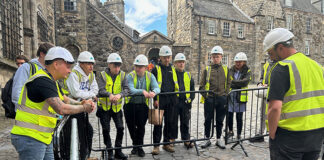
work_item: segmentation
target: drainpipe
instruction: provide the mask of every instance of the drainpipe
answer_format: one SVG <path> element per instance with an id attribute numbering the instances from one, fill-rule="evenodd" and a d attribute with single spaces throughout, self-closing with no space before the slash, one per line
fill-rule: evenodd
<path id="1" fill-rule="evenodd" d="M 199 25 L 198 30 L 199 30 L 198 45 L 198 84 L 200 83 L 200 79 L 201 63 L 201 26 L 202 22 L 201 20 L 201 16 L 199 16 L 198 25 Z"/>

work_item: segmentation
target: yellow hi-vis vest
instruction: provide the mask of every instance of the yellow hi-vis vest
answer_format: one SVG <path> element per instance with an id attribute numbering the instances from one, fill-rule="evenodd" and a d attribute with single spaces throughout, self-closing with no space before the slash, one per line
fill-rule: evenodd
<path id="1" fill-rule="evenodd" d="M 190 91 L 191 73 L 189 72 L 185 72 L 184 75 L 183 79 L 184 77 L 184 87 L 186 92 L 189 91 Z M 190 94 L 191 93 L 186 93 L 186 99 L 188 103 L 191 103 Z"/>
<path id="2" fill-rule="evenodd" d="M 62 90 L 65 95 L 69 95 L 69 93 L 70 95 L 69 90 L 67 86 L 66 81 L 68 78 L 67 78 L 63 80 L 63 85 Z M 71 71 L 74 72 L 78 77 L 79 83 L 81 82 L 82 76 L 80 72 L 74 69 Z M 89 86 L 91 86 L 91 85 L 94 80 L 94 73 L 92 72 L 90 73 L 89 82 Z"/>
<path id="3" fill-rule="evenodd" d="M 172 72 L 174 84 L 175 84 L 174 89 L 175 87 L 175 92 L 179 92 L 179 86 L 177 76 L 176 71 L 174 67 L 175 66 L 170 67 L 172 68 Z M 161 89 L 162 83 L 162 74 L 161 67 L 158 65 L 156 65 L 157 71 L 157 81 L 160 89 Z M 159 101 L 159 96 L 157 97 L 158 99 Z M 179 96 L 178 93 L 177 96 Z"/>
<path id="4" fill-rule="evenodd" d="M 268 73 L 269 75 L 268 70 L 269 64 L 267 61 L 263 66 L 263 72 L 264 70 L 262 83 L 264 86 L 267 76 Z"/>
<path id="5" fill-rule="evenodd" d="M 307 131 L 322 128 L 324 128 L 324 72 L 322 67 L 316 62 L 307 57 L 301 53 L 297 53 L 277 63 L 272 67 L 269 78 L 270 83 L 271 72 L 276 65 L 288 66 L 289 70 L 290 80 L 290 86 L 289 90 L 285 93 L 281 110 L 280 121 L 279 119 L 278 127 L 291 131 Z M 268 113 L 268 105 L 267 103 L 266 112 L 266 116 Z M 266 119 L 267 128 L 269 129 L 268 125 L 268 121 Z M 271 84 L 268 90 L 268 94 L 271 87 Z"/>
<path id="6" fill-rule="evenodd" d="M 104 71 L 101 72 L 102 77 L 106 83 L 105 90 L 106 88 L 106 91 L 112 94 L 118 94 L 122 92 L 122 83 L 125 77 L 125 72 L 121 71 L 120 72 L 116 77 L 115 81 L 113 81 L 110 75 L 109 75 Z M 99 98 L 99 100 L 98 104 L 102 107 L 104 111 L 107 111 L 111 109 L 116 113 L 120 111 L 122 104 L 122 98 L 120 98 L 117 102 L 117 104 L 112 104 L 109 99 L 109 97 L 101 97 L 103 98 Z"/>
<path id="7" fill-rule="evenodd" d="M 149 73 L 151 72 L 145 71 L 146 85 L 146 91 L 148 92 L 150 91 L 151 79 L 151 75 L 153 74 Z M 137 82 L 137 75 L 135 70 L 133 71 L 130 73 L 129 72 L 130 76 L 132 76 L 134 84 L 134 88 L 136 88 Z M 130 101 L 131 97 L 126 97 L 125 99 L 125 103 L 128 104 Z M 149 100 L 150 99 L 146 98 L 146 105 L 149 106 Z"/>
<path id="8" fill-rule="evenodd" d="M 243 103 L 248 101 L 248 91 L 240 91 L 240 100 L 239 98 L 240 102 L 242 102 Z M 241 87 L 241 89 L 248 89 L 248 86 L 244 87 Z M 231 75 L 230 77 L 232 81 L 234 79 Z M 250 68 L 247 73 L 251 72 Z M 250 82 L 251 80 L 251 75 L 250 77 Z M 229 89 L 232 90 L 232 88 Z"/>
<path id="9" fill-rule="evenodd" d="M 208 91 L 209 91 L 210 87 L 210 82 L 209 82 L 210 80 L 211 68 L 210 66 L 206 66 L 207 76 L 206 74 L 206 79 L 205 90 Z M 222 65 L 223 71 L 224 69 L 225 77 L 225 91 L 226 89 L 227 81 L 228 69 L 226 65 Z M 202 95 L 200 102 L 200 103 L 204 103 L 205 101 L 205 99 Z M 207 98 L 208 94 L 208 92 L 206 95 Z"/>
<path id="10" fill-rule="evenodd" d="M 40 102 L 34 102 L 29 99 L 27 95 L 27 91 L 26 84 L 34 80 L 39 77 L 47 77 L 53 80 L 44 70 L 39 70 L 31 77 L 29 79 L 25 84 L 20 95 L 19 102 L 18 100 L 19 107 L 16 112 L 15 123 L 11 132 L 13 134 L 26 136 L 31 137 L 42 142 L 46 144 L 50 144 L 52 140 L 52 135 L 56 126 L 57 119 L 56 116 L 56 112 L 52 108 L 46 101 Z M 60 91 L 58 83 L 56 82 L 57 91 L 60 99 L 63 101 L 64 100 L 63 96 Z"/>

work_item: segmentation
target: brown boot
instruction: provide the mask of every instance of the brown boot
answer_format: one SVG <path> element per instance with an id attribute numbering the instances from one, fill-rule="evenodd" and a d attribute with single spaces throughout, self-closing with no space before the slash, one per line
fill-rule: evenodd
<path id="1" fill-rule="evenodd" d="M 154 147 L 151 153 L 154 155 L 158 155 L 160 151 L 159 148 L 159 146 L 154 146 Z"/>
<path id="2" fill-rule="evenodd" d="M 170 142 L 174 142 L 176 140 L 174 139 L 170 139 Z M 174 144 L 169 144 L 173 147 L 174 147 Z"/>
<path id="3" fill-rule="evenodd" d="M 170 145 L 163 145 L 163 149 L 168 152 L 172 153 L 175 152 L 174 148 Z"/>
<path id="4" fill-rule="evenodd" d="M 184 146 L 188 148 L 193 148 L 194 144 L 195 143 L 188 142 L 184 142 Z"/>

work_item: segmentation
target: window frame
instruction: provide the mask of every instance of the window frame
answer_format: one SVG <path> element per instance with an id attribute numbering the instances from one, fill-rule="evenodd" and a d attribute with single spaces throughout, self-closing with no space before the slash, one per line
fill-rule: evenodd
<path id="1" fill-rule="evenodd" d="M 274 29 L 274 17 L 272 16 L 268 16 L 267 19 L 267 30 L 269 31 L 273 29 Z"/>
<path id="2" fill-rule="evenodd" d="M 223 22 L 223 36 L 228 37 L 230 37 L 230 33 L 231 35 L 230 30 L 230 22 Z M 227 28 L 225 27 L 228 26 Z"/>
<path id="3" fill-rule="evenodd" d="M 216 22 L 213 20 L 208 20 L 208 34 L 215 35 L 216 33 Z M 211 29 L 212 27 L 213 29 Z M 212 32 L 210 31 L 212 30 Z"/>
<path id="4" fill-rule="evenodd" d="M 311 33 L 312 27 L 312 18 L 308 17 L 306 19 L 306 33 Z"/>
<path id="5" fill-rule="evenodd" d="M 244 24 L 238 24 L 238 29 L 237 27 L 238 34 L 238 38 L 243 39 L 244 37 L 244 26 L 245 28 Z M 241 32 L 240 30 L 241 28 Z"/>
<path id="6" fill-rule="evenodd" d="M 77 0 L 64 0 L 63 4 L 64 2 L 64 11 L 71 11 L 69 12 L 77 11 Z"/>
<path id="7" fill-rule="evenodd" d="M 305 49 L 304 54 L 307 56 L 311 55 L 310 54 L 310 40 L 305 40 Z"/>
<path id="8" fill-rule="evenodd" d="M 293 15 L 291 14 L 287 14 L 286 17 L 286 27 L 288 30 L 292 30 L 293 28 Z M 289 17 L 291 18 L 288 18 Z"/>

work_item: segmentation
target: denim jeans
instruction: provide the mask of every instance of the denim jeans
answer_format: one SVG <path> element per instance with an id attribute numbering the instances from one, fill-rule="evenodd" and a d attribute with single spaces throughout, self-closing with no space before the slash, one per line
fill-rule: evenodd
<path id="1" fill-rule="evenodd" d="M 12 143 L 19 155 L 19 159 L 22 160 L 54 160 L 53 145 L 53 143 L 52 143 L 48 145 L 33 138 L 26 136 L 11 134 L 11 139 Z"/>

